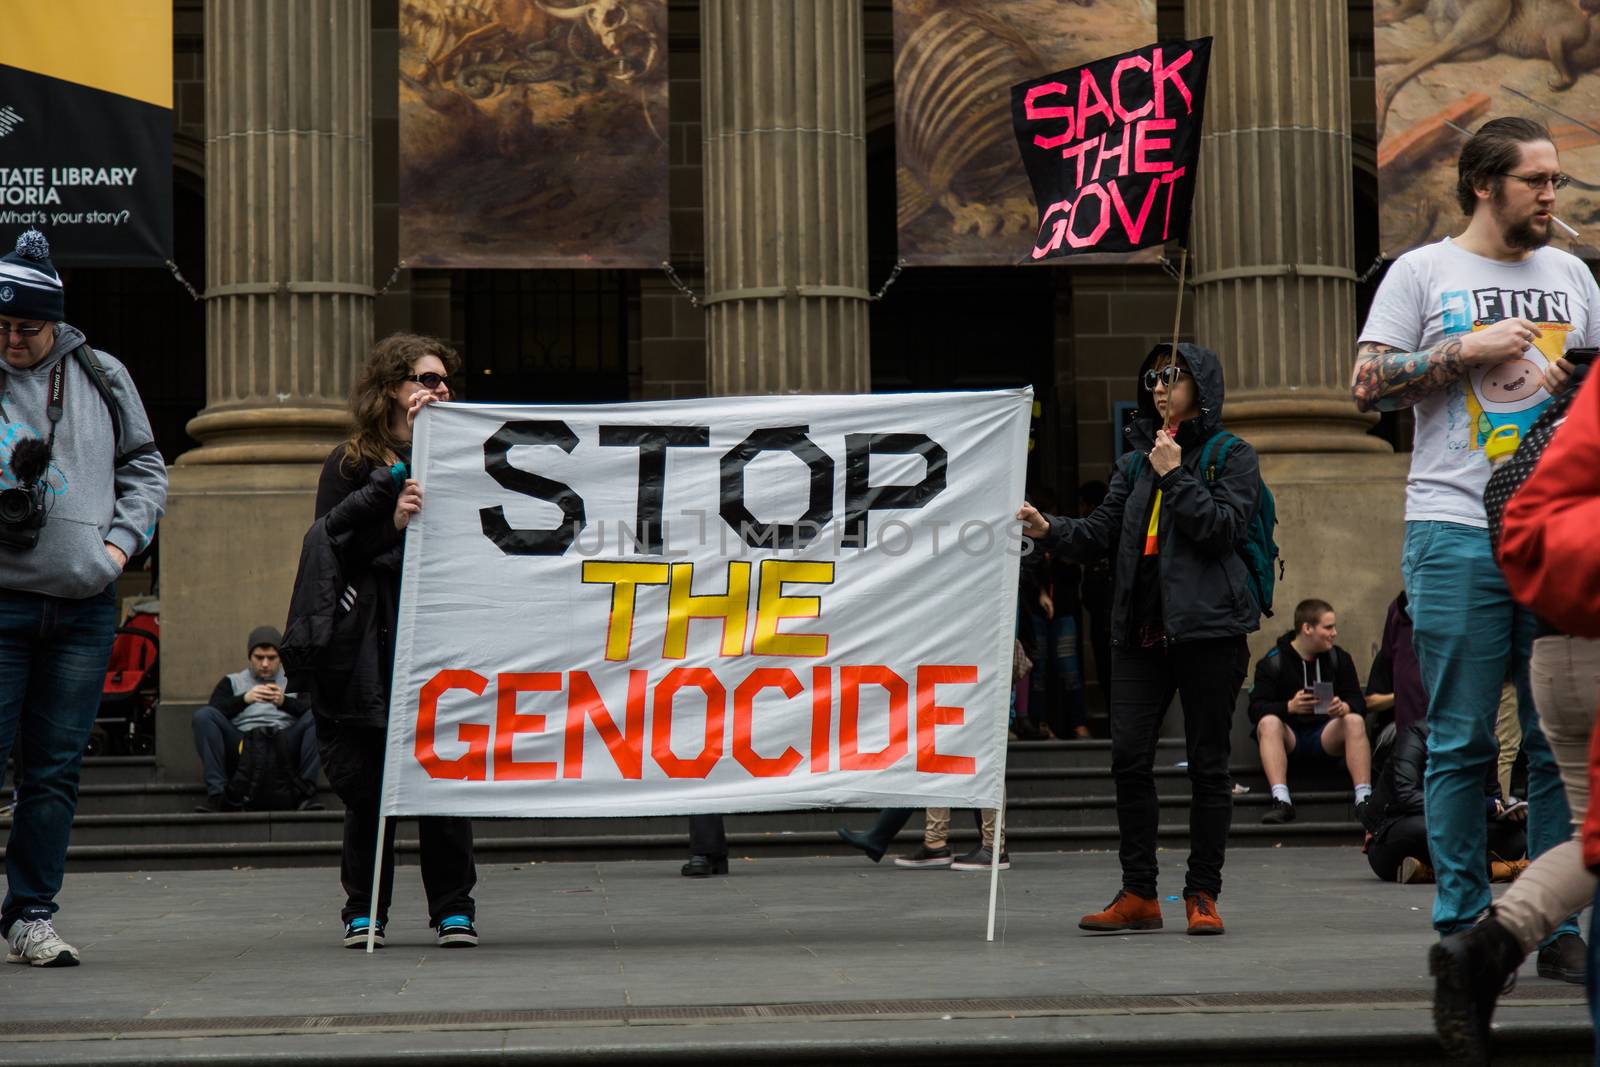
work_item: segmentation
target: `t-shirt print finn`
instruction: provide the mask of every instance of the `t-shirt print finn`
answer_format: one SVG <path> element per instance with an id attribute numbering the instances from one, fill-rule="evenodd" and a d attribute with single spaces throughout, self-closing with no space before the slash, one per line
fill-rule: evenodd
<path id="1" fill-rule="evenodd" d="M 1443 328 L 1446 333 L 1477 332 L 1509 316 L 1532 320 L 1542 333 L 1522 357 L 1489 367 L 1476 367 L 1469 373 L 1466 400 L 1469 432 L 1468 447 L 1473 451 L 1481 451 L 1491 436 L 1506 438 L 1508 447 L 1514 448 L 1551 398 L 1541 382 L 1546 368 L 1563 354 L 1571 327 L 1569 293 L 1536 289 L 1511 290 L 1496 288 L 1454 290 L 1441 294 Z"/>

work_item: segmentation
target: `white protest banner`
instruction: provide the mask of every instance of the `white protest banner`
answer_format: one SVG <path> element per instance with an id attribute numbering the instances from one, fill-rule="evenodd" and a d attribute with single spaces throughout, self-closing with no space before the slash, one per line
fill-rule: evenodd
<path id="1" fill-rule="evenodd" d="M 1023 548 L 1014 514 L 1021 501 L 1032 390 L 974 393 L 730 398 L 601 406 L 433 405 L 419 417 L 413 459 L 425 506 L 407 529 L 382 810 L 384 815 L 543 816 L 655 815 L 851 806 L 998 806 L 1002 793 L 1019 559 Z"/>

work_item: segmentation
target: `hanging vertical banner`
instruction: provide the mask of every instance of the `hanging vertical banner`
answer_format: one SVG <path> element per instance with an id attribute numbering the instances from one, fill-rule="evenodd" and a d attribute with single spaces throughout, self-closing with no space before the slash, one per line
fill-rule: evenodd
<path id="1" fill-rule="evenodd" d="M 1491 117 L 1519 116 L 1548 126 L 1560 157 L 1561 169 L 1575 180 L 1558 194 L 1557 215 L 1580 232 L 1576 237 L 1556 227 L 1552 243 L 1590 261 L 1600 259 L 1600 70 L 1600 0 L 1569 0 L 1563 3 L 1478 5 L 1479 15 L 1435 18 L 1434 5 L 1396 4 L 1376 11 L 1374 41 L 1376 71 L 1380 250 L 1387 259 L 1461 231 L 1466 221 L 1456 202 L 1457 159 L 1468 136 Z"/>
<path id="2" fill-rule="evenodd" d="M 173 37 L 171 0 L 54 0 L 7 4 L 0 39 L 0 246 L 9 249 L 17 232 L 32 226 L 46 233 L 56 266 L 128 266 L 164 264 L 172 255 L 172 159 Z"/>
<path id="3" fill-rule="evenodd" d="M 1032 231 L 1035 220 L 1027 176 L 1009 137 L 1010 87 L 1016 82 L 1136 46 L 1156 36 L 1156 0 L 1068 4 L 1057 0 L 894 0 L 895 92 L 899 255 L 912 265 L 1014 266 L 1020 237 Z"/>
<path id="4" fill-rule="evenodd" d="M 998 806 L 1002 792 L 1022 538 L 1014 514 L 1022 499 L 1031 389 L 984 393 L 744 397 L 573 407 L 434 405 L 419 419 L 413 462 L 427 505 L 406 532 L 382 811 L 386 814 L 577 817 L 800 809 L 822 806 Z"/>
<path id="5" fill-rule="evenodd" d="M 399 199 L 401 253 L 410 266 L 532 268 L 654 268 L 668 255 L 668 104 L 666 0 L 497 0 L 493 3 L 461 3 L 454 0 L 409 0 L 401 6 Z"/>
<path id="6" fill-rule="evenodd" d="M 1012 114 L 1016 137 L 1039 207 L 1038 227 L 1030 257 L 1035 260 L 1099 252 L 1131 251 L 1172 241 L 1186 244 L 1201 138 L 1205 92 L 1212 39 L 1154 44 L 1016 85 L 1012 89 Z"/>

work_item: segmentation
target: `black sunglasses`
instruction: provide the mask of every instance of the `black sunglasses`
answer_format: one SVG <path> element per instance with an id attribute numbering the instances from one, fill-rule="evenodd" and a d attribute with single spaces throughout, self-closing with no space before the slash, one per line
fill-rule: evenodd
<path id="1" fill-rule="evenodd" d="M 403 380 L 417 383 L 430 390 L 438 388 L 441 384 L 448 385 L 450 380 L 449 375 L 432 372 L 423 372 L 425 373 L 408 375 Z"/>
<path id="2" fill-rule="evenodd" d="M 1145 372 L 1143 379 L 1144 386 L 1149 391 L 1153 392 L 1158 383 L 1165 383 L 1170 389 L 1181 376 L 1190 376 L 1189 372 L 1174 364 L 1170 364 L 1159 370 L 1152 369 Z"/>

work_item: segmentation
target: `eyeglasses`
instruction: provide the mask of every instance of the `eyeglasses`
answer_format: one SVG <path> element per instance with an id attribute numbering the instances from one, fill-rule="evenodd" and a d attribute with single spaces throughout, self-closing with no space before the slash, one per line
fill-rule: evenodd
<path id="1" fill-rule="evenodd" d="M 407 375 L 403 380 L 417 383 L 430 390 L 436 389 L 441 385 L 448 385 L 450 380 L 448 375 L 431 372 L 425 372 L 420 374 Z"/>
<path id="2" fill-rule="evenodd" d="M 1502 172 L 1502 176 L 1514 178 L 1525 184 L 1529 189 L 1537 192 L 1543 189 L 1547 184 L 1552 185 L 1554 190 L 1560 190 L 1566 188 L 1572 180 L 1570 175 L 1563 173 L 1558 173 L 1551 175 L 1522 175 L 1509 172 Z"/>
<path id="3" fill-rule="evenodd" d="M 1158 383 L 1163 383 L 1170 389 L 1176 382 L 1180 376 L 1188 376 L 1190 373 L 1173 363 L 1159 370 L 1152 369 L 1145 372 L 1143 379 L 1144 387 L 1148 390 L 1153 392 Z"/>
<path id="4" fill-rule="evenodd" d="M 0 336 L 5 336 L 14 333 L 24 338 L 32 338 L 38 336 L 45 328 L 45 324 L 11 326 L 0 322 Z"/>

